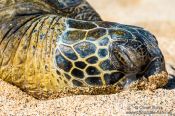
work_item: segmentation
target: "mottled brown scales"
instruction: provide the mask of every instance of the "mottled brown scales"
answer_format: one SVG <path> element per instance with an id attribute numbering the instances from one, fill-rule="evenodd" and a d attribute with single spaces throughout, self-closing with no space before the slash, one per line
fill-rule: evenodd
<path id="1" fill-rule="evenodd" d="M 43 1 L 39 0 L 2 0 L 0 7 L 0 16 L 4 18 L 0 18 L 0 78 L 16 86 L 37 98 L 46 98 L 61 97 L 67 95 L 89 94 L 93 95 L 100 94 L 109 94 L 118 92 L 124 89 L 134 88 L 143 89 L 155 89 L 164 86 L 167 82 L 167 76 L 164 58 L 158 46 L 155 36 L 142 28 L 134 26 L 125 25 L 117 23 L 102 21 L 100 17 L 85 0 L 59 0 L 51 1 L 47 0 Z"/>

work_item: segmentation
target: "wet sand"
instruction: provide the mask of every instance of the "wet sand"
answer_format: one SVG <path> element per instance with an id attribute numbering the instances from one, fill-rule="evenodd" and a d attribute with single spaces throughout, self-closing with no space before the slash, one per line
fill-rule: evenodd
<path id="1" fill-rule="evenodd" d="M 175 80 L 173 76 L 166 88 L 159 89 L 154 91 L 124 91 L 116 94 L 108 95 L 98 95 L 94 96 L 84 95 L 65 97 L 52 100 L 37 100 L 23 92 L 16 87 L 6 83 L 0 80 L 0 115 L 4 116 L 5 115 L 63 115 L 69 116 L 76 115 L 102 115 L 100 116 L 109 115 L 122 115 L 149 114 L 162 115 L 174 113 L 175 116 Z M 175 65 L 175 55 L 174 51 L 175 47 L 175 11 L 174 13 L 175 5 L 175 1 L 173 0 L 123 0 L 88 0 L 95 8 L 100 14 L 104 20 L 122 23 L 141 26 L 154 33 L 157 38 L 159 42 L 159 45 L 163 52 L 164 53 L 167 64 Z M 175 73 L 173 70 L 169 69 L 169 65 L 167 65 L 168 70 L 171 74 Z"/>

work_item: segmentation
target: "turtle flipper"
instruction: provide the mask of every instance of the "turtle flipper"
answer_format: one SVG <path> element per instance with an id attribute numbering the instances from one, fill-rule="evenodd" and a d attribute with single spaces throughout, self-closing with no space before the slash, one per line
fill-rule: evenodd
<path id="1" fill-rule="evenodd" d="M 67 17 L 79 20 L 94 21 L 101 21 L 102 19 L 101 20 L 100 16 L 92 7 L 86 0 L 47 0 L 48 3 L 55 7 L 58 11 L 59 13 L 61 10 L 61 14 L 65 15 Z"/>

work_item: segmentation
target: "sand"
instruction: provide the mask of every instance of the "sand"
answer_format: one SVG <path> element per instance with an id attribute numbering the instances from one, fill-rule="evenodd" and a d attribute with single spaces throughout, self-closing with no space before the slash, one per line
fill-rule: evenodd
<path id="1" fill-rule="evenodd" d="M 102 115 L 100 116 L 109 115 L 130 115 L 141 114 L 139 115 L 153 114 L 158 116 L 168 114 L 175 114 L 175 77 L 171 76 L 171 78 L 168 85 L 164 88 L 153 91 L 124 91 L 116 94 L 106 95 L 99 95 L 93 96 L 85 95 L 73 96 L 61 98 L 50 100 L 37 100 L 23 92 L 18 88 L 0 80 L 0 115 L 35 115 L 71 115 L 69 116 L 78 115 Z M 175 0 L 124 0 L 88 0 L 95 8 L 101 15 L 104 20 L 123 23 L 128 24 L 141 26 L 153 32 L 159 41 L 159 45 L 162 50 L 166 60 L 168 70 L 170 74 L 175 74 L 175 71 L 170 68 L 170 64 L 175 66 L 175 54 L 173 50 L 175 49 L 175 11 L 174 13 L 175 5 Z"/>
<path id="2" fill-rule="evenodd" d="M 142 114 L 146 113 L 167 114 L 175 113 L 175 105 L 174 107 L 175 101 L 175 93 L 173 89 L 169 90 L 159 89 L 154 92 L 148 91 L 132 91 L 134 92 L 126 91 L 117 94 L 109 95 L 88 96 L 86 95 L 74 96 L 62 98 L 51 100 L 47 100 L 43 101 L 34 99 L 33 97 L 29 96 L 17 88 L 1 81 L 0 82 L 1 86 L 0 91 L 0 109 L 1 115 L 71 115 L 69 116 L 78 115 L 102 115 L 100 116 L 109 115 L 119 115 L 137 113 Z"/>

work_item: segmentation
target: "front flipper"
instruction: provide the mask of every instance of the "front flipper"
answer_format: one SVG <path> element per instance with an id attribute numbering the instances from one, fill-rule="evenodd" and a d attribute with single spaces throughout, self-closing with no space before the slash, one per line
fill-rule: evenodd
<path id="1" fill-rule="evenodd" d="M 47 0 L 47 3 L 54 7 L 54 8 L 58 10 L 59 13 L 61 10 L 61 14 L 62 14 L 67 17 L 80 20 L 93 21 L 100 21 L 102 20 L 99 15 L 86 0 Z"/>

